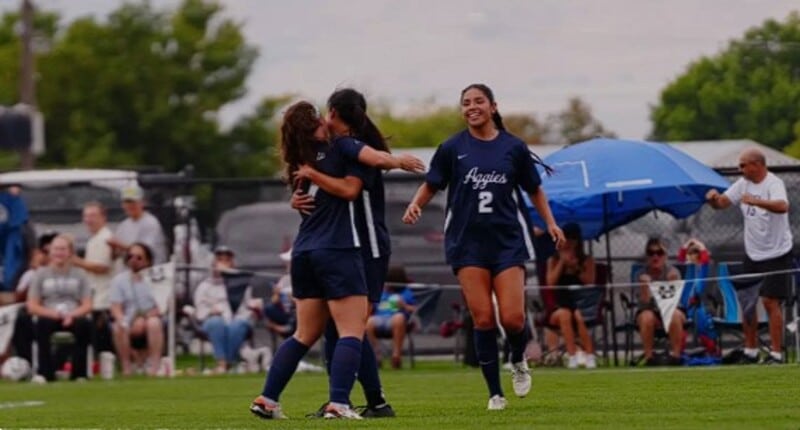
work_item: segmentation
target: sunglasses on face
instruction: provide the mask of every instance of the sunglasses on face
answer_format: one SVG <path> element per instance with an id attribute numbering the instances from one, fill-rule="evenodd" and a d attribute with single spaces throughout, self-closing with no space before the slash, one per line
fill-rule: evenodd
<path id="1" fill-rule="evenodd" d="M 665 254 L 665 252 L 661 249 L 650 249 L 646 251 L 646 255 L 649 256 L 664 256 Z"/>
<path id="2" fill-rule="evenodd" d="M 127 260 L 130 261 L 145 261 L 146 257 L 144 255 L 138 254 L 130 254 L 127 256 Z"/>

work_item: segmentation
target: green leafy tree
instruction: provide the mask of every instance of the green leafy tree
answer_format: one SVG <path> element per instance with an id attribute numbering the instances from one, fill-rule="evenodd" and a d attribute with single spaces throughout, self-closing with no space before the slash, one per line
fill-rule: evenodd
<path id="1" fill-rule="evenodd" d="M 555 114 L 548 116 L 547 123 L 545 129 L 547 133 L 546 143 L 565 146 L 595 138 L 599 136 L 606 137 L 616 137 L 615 133 L 607 130 L 599 120 L 594 117 L 590 106 L 579 97 L 573 97 L 568 100 L 567 105 L 563 110 Z"/>
<path id="2" fill-rule="evenodd" d="M 432 147 L 437 146 L 459 130 L 464 129 L 464 124 L 458 107 L 435 107 L 427 104 L 414 109 L 418 112 L 412 115 L 400 116 L 393 115 L 387 106 L 379 107 L 371 114 L 381 132 L 390 139 L 390 147 Z"/>
<path id="3" fill-rule="evenodd" d="M 674 80 L 662 91 L 659 103 L 650 111 L 653 124 L 652 138 L 659 140 L 692 140 L 738 138 L 749 138 L 782 150 L 795 140 L 794 149 L 800 149 L 800 66 L 800 14 L 794 11 L 783 21 L 767 20 L 759 27 L 749 29 L 742 38 L 731 41 L 724 50 L 713 56 L 703 57 L 690 64 L 685 72 Z"/>
<path id="4" fill-rule="evenodd" d="M 508 131 L 521 139 L 530 145 L 544 144 L 546 137 L 549 133 L 549 125 L 541 121 L 533 114 L 526 114 L 515 113 L 503 115 L 503 121 Z"/>
<path id="5" fill-rule="evenodd" d="M 234 137 L 221 131 L 217 116 L 222 107 L 240 98 L 245 92 L 244 84 L 257 54 L 256 49 L 245 42 L 240 24 L 224 16 L 222 7 L 214 1 L 185 0 L 174 10 L 158 10 L 146 1 L 125 4 L 100 21 L 90 17 L 78 19 L 57 32 L 53 24 L 51 34 L 57 34 L 47 49 L 38 55 L 38 103 L 46 119 L 47 151 L 40 160 L 42 165 L 101 167 L 147 165 L 157 165 L 169 170 L 177 170 L 188 164 L 194 165 L 198 176 L 230 175 L 245 170 L 251 173 L 252 159 L 233 155 L 229 146 Z M 17 42 L 3 30 L 14 17 L 6 15 L 0 30 L 0 75 L 5 76 L 15 73 L 16 64 L 5 62 L 3 56 Z M 251 149 L 274 141 L 250 142 Z M 263 114 L 260 106 L 245 122 Z M 235 133 L 242 133 L 243 123 L 234 128 Z"/>
<path id="6" fill-rule="evenodd" d="M 267 97 L 262 100 L 253 113 L 240 118 L 226 135 L 227 146 L 230 151 L 230 155 L 238 160 L 236 168 L 237 172 L 231 172 L 237 176 L 263 176 L 267 172 L 275 172 L 279 170 L 280 163 L 278 137 L 278 112 L 294 99 L 292 95 Z"/>

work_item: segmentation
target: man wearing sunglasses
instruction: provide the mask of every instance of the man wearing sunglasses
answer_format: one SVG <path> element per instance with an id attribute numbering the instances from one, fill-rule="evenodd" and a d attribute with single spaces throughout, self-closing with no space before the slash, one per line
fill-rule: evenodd
<path id="1" fill-rule="evenodd" d="M 651 294 L 649 286 L 650 282 L 681 280 L 681 275 L 678 269 L 668 264 L 667 249 L 662 240 L 658 238 L 650 238 L 647 242 L 645 248 L 645 267 L 638 272 L 634 278 L 640 282 L 639 303 L 636 319 L 637 324 L 642 341 L 645 364 L 650 365 L 662 364 L 662 361 L 654 356 L 654 343 L 656 328 L 665 328 L 658 306 Z M 665 364 L 674 365 L 681 364 L 681 356 L 684 331 L 684 324 L 686 319 L 684 309 L 678 307 L 673 314 L 668 327 L 668 335 L 670 343 L 670 353 Z"/>
<path id="2" fill-rule="evenodd" d="M 162 320 L 152 289 L 143 276 L 145 270 L 152 265 L 153 253 L 148 246 L 142 243 L 134 243 L 127 250 L 125 257 L 127 270 L 116 275 L 112 280 L 109 297 L 112 316 L 114 320 L 113 329 L 114 341 L 124 377 L 132 374 L 131 357 L 135 357 L 138 365 L 143 365 L 143 358 L 137 350 L 146 348 L 149 364 L 147 375 L 154 376 L 158 374 L 164 339 Z"/>
<path id="3" fill-rule="evenodd" d="M 768 170 L 765 156 L 759 149 L 751 148 L 741 152 L 738 166 L 743 175 L 722 194 L 712 188 L 705 197 L 713 209 L 724 209 L 734 205 L 739 205 L 744 219 L 744 242 L 745 248 L 744 273 L 763 273 L 790 270 L 792 266 L 792 256 L 793 240 L 788 217 L 789 203 L 784 182 Z M 791 293 L 791 274 L 787 272 L 765 276 L 760 284 L 759 294 L 768 315 L 771 344 L 771 352 L 762 362 L 768 364 L 783 363 L 782 345 L 783 325 L 782 305 Z M 744 347 L 744 362 L 758 362 L 757 325 L 755 315 L 743 317 Z"/>

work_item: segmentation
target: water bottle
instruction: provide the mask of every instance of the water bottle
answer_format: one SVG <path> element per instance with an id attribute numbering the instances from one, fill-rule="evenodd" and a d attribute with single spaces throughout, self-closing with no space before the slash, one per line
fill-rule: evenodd
<path id="1" fill-rule="evenodd" d="M 100 370 L 101 378 L 105 380 L 110 380 L 114 378 L 115 360 L 115 356 L 113 353 L 106 351 L 100 353 Z"/>

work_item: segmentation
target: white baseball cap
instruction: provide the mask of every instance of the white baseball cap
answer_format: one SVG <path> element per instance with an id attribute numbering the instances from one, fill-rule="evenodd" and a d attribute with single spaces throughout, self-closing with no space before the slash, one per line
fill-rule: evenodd
<path id="1" fill-rule="evenodd" d="M 144 195 L 142 188 L 137 185 L 132 185 L 126 187 L 122 189 L 121 195 L 123 201 L 130 200 L 139 201 L 143 199 Z"/>

